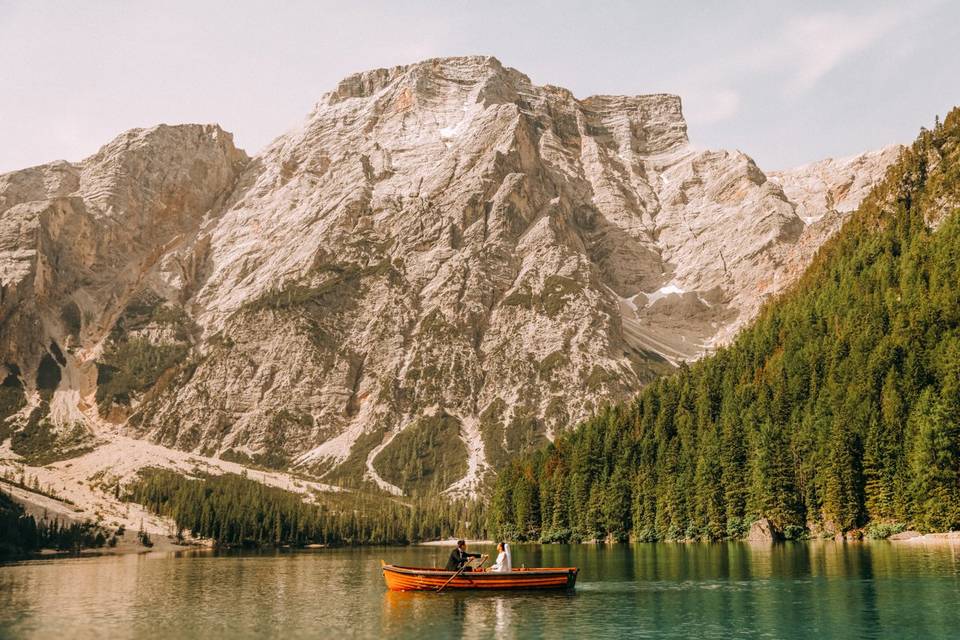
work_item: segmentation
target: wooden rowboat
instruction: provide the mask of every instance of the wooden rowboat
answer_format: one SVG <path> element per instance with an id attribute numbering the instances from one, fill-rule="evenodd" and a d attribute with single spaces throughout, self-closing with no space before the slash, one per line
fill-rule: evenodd
<path id="1" fill-rule="evenodd" d="M 574 589 L 578 571 L 577 567 L 515 569 L 509 572 L 463 572 L 451 581 L 456 572 L 435 568 L 404 567 L 387 564 L 381 561 L 383 575 L 388 589 L 396 591 L 409 591 L 413 590 L 436 591 L 446 584 L 445 589 L 472 589 L 509 590 L 544 589 Z"/>

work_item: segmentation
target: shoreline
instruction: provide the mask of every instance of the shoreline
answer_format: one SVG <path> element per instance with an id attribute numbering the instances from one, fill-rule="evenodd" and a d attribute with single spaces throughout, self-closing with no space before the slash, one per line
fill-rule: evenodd
<path id="1" fill-rule="evenodd" d="M 83 548 L 76 552 L 46 548 L 20 555 L 0 556 L 0 566 L 7 564 L 29 561 L 36 561 L 95 558 L 100 557 L 119 557 L 124 556 L 175 553 L 185 551 L 199 551 L 212 549 L 208 546 L 203 544 L 180 544 L 167 540 L 155 542 L 153 547 L 145 547 L 136 543 L 120 543 L 114 547 L 91 547 Z"/>
<path id="2" fill-rule="evenodd" d="M 447 539 L 428 541 L 419 542 L 408 545 L 397 545 L 400 546 L 417 546 L 454 547 L 459 539 L 457 538 L 447 538 Z M 495 545 L 497 542 L 490 540 L 464 539 L 467 545 Z"/>
<path id="3" fill-rule="evenodd" d="M 46 549 L 24 555 L 0 557 L 0 565 L 28 561 L 93 558 L 97 557 L 164 554 L 183 552 L 216 551 L 217 547 L 208 541 L 199 541 L 191 543 L 178 543 L 167 538 L 155 539 L 153 547 L 146 547 L 134 542 L 122 542 L 115 547 L 89 548 L 81 549 L 78 553 Z M 836 539 L 830 538 L 789 541 L 766 541 L 728 540 L 721 543 L 744 543 L 754 547 L 766 547 L 789 543 L 821 544 L 838 543 L 863 544 L 894 543 L 898 546 L 930 545 L 945 546 L 960 545 L 960 531 L 940 532 L 924 534 L 914 531 L 908 531 L 883 539 Z M 310 544 L 297 547 L 288 546 L 250 548 L 236 547 L 221 547 L 222 550 L 245 551 L 269 550 L 306 551 L 329 550 L 364 547 L 454 547 L 458 539 L 451 538 L 405 544 L 383 545 L 351 545 L 337 546 Z M 654 542 L 595 542 L 561 543 L 579 546 L 601 546 L 666 544 L 717 544 L 717 542 L 671 541 Z M 465 539 L 468 546 L 491 546 L 498 543 L 491 540 Z M 523 542 L 510 544 L 552 546 L 558 543 Z"/>
<path id="4" fill-rule="evenodd" d="M 928 543 L 945 544 L 960 544 L 960 531 L 940 532 L 936 532 L 924 534 L 911 530 L 893 534 L 884 541 L 906 544 L 924 544 Z"/>

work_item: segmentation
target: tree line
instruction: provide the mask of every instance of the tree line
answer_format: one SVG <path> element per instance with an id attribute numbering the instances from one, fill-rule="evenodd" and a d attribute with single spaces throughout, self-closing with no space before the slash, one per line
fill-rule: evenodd
<path id="1" fill-rule="evenodd" d="M 485 517 L 482 504 L 435 497 L 403 503 L 381 496 L 354 493 L 314 493 L 310 502 L 299 494 L 263 484 L 241 475 L 233 474 L 188 478 L 169 470 L 145 469 L 126 490 L 126 499 L 145 506 L 156 513 L 173 519 L 181 535 L 185 532 L 228 546 L 402 544 L 457 535 L 474 536 L 483 532 Z"/>
<path id="2" fill-rule="evenodd" d="M 38 520 L 28 513 L 5 492 L 0 491 L 0 558 L 9 557 L 20 557 L 46 549 L 77 553 L 82 549 L 102 547 L 111 543 L 116 544 L 116 538 L 107 536 L 105 531 L 91 522 L 75 523 L 62 523 L 58 520 L 42 519 Z"/>
<path id="3" fill-rule="evenodd" d="M 766 308 L 732 345 L 645 388 L 631 403 L 608 407 L 550 445 L 511 464 L 497 479 L 490 511 L 491 529 L 504 538 L 541 541 L 726 539 L 742 537 L 755 519 L 766 518 L 788 538 L 855 532 L 879 535 L 907 526 L 926 531 L 960 529 L 960 214 L 960 112 L 956 109 L 932 130 L 924 130 L 837 234 L 823 246 L 800 281 Z"/>

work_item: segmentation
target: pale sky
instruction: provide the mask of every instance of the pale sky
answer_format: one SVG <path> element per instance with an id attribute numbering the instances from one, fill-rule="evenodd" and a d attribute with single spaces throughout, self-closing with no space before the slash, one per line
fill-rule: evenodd
<path id="1" fill-rule="evenodd" d="M 703 2 L 447 1 L 216 2 L 0 0 L 0 173 L 58 159 L 82 160 L 125 129 L 162 123 L 215 122 L 234 133 L 237 144 L 251 154 L 301 121 L 319 97 L 349 73 L 447 55 L 490 54 L 527 74 L 535 83 L 565 86 L 580 98 L 595 94 L 677 93 L 682 97 L 692 143 L 702 148 L 743 149 L 765 170 L 784 168 L 829 156 L 843 156 L 914 138 L 918 130 L 960 103 L 960 2 L 945 0 L 910 2 Z"/>

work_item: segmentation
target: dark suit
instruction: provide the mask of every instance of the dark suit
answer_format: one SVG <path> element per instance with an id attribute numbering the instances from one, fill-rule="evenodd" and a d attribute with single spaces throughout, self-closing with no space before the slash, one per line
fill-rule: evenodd
<path id="1" fill-rule="evenodd" d="M 481 557 L 481 554 L 468 553 L 458 547 L 453 550 L 450 555 L 444 570 L 453 571 L 458 571 L 464 564 L 468 562 L 470 558 L 477 558 Z"/>

